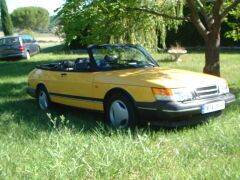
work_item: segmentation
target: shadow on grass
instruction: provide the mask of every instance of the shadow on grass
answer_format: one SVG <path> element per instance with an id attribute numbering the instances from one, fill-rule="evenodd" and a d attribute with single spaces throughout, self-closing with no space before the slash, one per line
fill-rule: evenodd
<path id="1" fill-rule="evenodd" d="M 23 96 L 24 94 L 25 92 L 26 94 L 27 83 L 23 82 L 21 83 L 4 83 L 0 84 L 0 97 L 4 97 L 19 98 Z"/>
<path id="2" fill-rule="evenodd" d="M 87 132 L 90 132 L 100 128 L 99 122 L 103 124 L 102 128 L 106 134 L 110 128 L 104 120 L 103 114 L 99 112 L 91 111 L 86 110 L 62 105 L 54 104 L 49 111 L 45 112 L 45 111 L 40 110 L 35 99 L 28 97 L 26 92 L 27 84 L 24 82 L 21 83 L 6 83 L 0 84 L 0 96 L 2 101 L 0 105 L 0 111 L 4 118 L 7 119 L 9 115 L 13 115 L 14 117 L 11 121 L 18 123 L 23 122 L 31 128 L 39 129 L 37 130 L 42 131 L 46 131 L 51 130 L 53 125 L 46 113 L 50 113 L 52 118 L 56 118 L 59 120 L 62 115 L 64 116 L 66 120 L 70 120 L 68 126 L 74 126 L 76 130 Z M 155 131 L 163 130 L 164 131 L 173 131 L 180 130 L 184 128 L 194 128 L 198 126 L 208 122 L 211 117 L 218 116 L 220 113 L 216 113 L 213 115 L 207 116 L 185 117 L 180 119 L 176 119 L 171 121 L 162 119 L 157 121 L 148 126 L 146 122 L 141 124 L 139 127 L 140 129 L 145 130 L 149 129 Z M 237 91 L 239 94 L 239 88 L 233 91 Z M 4 116 L 6 113 L 6 118 Z M 131 131 L 134 132 L 134 130 Z"/>
<path id="3" fill-rule="evenodd" d="M 89 131 L 97 128 L 102 120 L 103 122 L 103 115 L 98 112 L 90 112 L 85 110 L 54 104 L 54 106 L 47 112 L 40 110 L 35 99 L 29 97 L 26 91 L 27 87 L 27 82 L 23 82 L 19 83 L 4 83 L 0 84 L 0 123 L 2 127 L 0 130 L 8 128 L 7 124 L 14 122 L 18 124 L 20 123 L 24 123 L 32 129 L 33 127 L 39 131 L 46 131 L 52 129 L 52 124 L 46 113 L 51 113 L 52 118 L 60 119 L 60 115 L 64 115 L 65 119 L 70 121 L 68 126 L 74 126 L 78 130 Z"/>
<path id="4" fill-rule="evenodd" d="M 237 87 L 233 88 L 230 88 L 230 92 L 232 92 L 236 97 L 236 99 L 240 98 L 240 88 L 235 88 Z"/>
<path id="5" fill-rule="evenodd" d="M 212 118 L 216 118 L 220 116 L 222 113 L 223 112 L 219 111 L 214 113 L 203 115 L 198 115 L 182 117 L 180 118 L 160 120 L 158 122 L 154 122 L 150 125 L 151 129 L 156 130 L 154 131 L 163 130 L 166 132 L 172 132 L 181 131 L 187 129 L 193 129 L 203 125 L 209 123 Z"/>
<path id="6" fill-rule="evenodd" d="M 80 131 L 86 133 L 91 133 L 97 130 L 97 131 L 107 135 L 116 130 L 109 126 L 104 119 L 103 113 L 76 108 L 62 105 L 54 104 L 48 111 L 44 111 L 40 110 L 35 99 L 23 96 L 25 92 L 25 83 L 18 83 L 11 86 L 15 88 L 10 88 L 11 84 L 5 85 L 9 88 L 14 90 L 7 93 L 3 92 L 0 93 L 0 97 L 5 96 L 3 103 L 0 104 L 1 120 L 4 119 L 4 123 L 0 121 L 0 125 L 6 129 L 10 128 L 9 123 L 15 122 L 16 124 L 20 124 L 24 123 L 28 127 L 37 131 L 50 131 L 54 130 L 53 124 L 47 114 L 47 113 L 51 114 L 52 119 L 57 119 L 57 123 L 59 124 L 62 115 L 63 117 L 70 122 L 65 126 L 68 128 L 74 127 L 74 131 Z M 174 133 L 180 131 L 184 129 L 191 129 L 196 128 L 200 126 L 209 122 L 212 117 L 217 117 L 222 114 L 219 112 L 209 115 L 203 116 L 187 117 L 179 119 L 176 119 L 170 123 L 166 120 L 169 124 L 163 124 L 163 119 L 157 121 L 159 123 L 148 125 L 145 123 L 140 124 L 137 129 L 130 129 L 133 135 L 138 133 L 139 131 L 142 132 L 146 131 L 150 133 L 162 131 L 164 133 Z M 183 120 L 187 123 L 175 126 L 174 122 L 175 123 L 180 120 Z M 122 133 L 127 132 L 127 130 L 123 130 Z M 10 116 L 14 117 L 9 119 L 9 115 Z M 216 118 L 213 119 L 217 120 Z"/>
<path id="7" fill-rule="evenodd" d="M 60 116 L 64 116 L 64 118 L 70 122 L 65 126 L 70 127 L 74 127 L 74 129 L 84 131 L 91 131 L 99 127 L 99 123 L 102 121 L 103 117 L 102 113 L 95 112 L 91 112 L 80 109 L 71 108 L 66 106 L 54 105 L 49 111 L 44 111 L 40 110 L 35 99 L 27 99 L 23 100 L 10 100 L 5 102 L 1 104 L 0 110 L 4 119 L 4 113 L 6 117 L 10 115 L 15 117 L 10 121 L 17 123 L 17 124 L 24 123 L 31 128 L 37 129 L 39 131 L 47 131 L 53 129 L 53 125 L 49 118 L 47 114 L 51 114 L 52 119 L 57 119 L 56 123 L 60 123 Z"/>
<path id="8" fill-rule="evenodd" d="M 59 44 L 57 45 L 51 46 L 43 48 L 41 48 L 41 53 L 58 53 L 64 50 L 64 45 L 63 44 Z"/>
<path id="9" fill-rule="evenodd" d="M 54 129 L 49 117 L 48 117 L 47 113 L 51 114 L 52 119 L 57 118 L 57 123 L 61 122 L 60 121 L 60 116 L 64 116 L 65 119 L 69 121 L 66 127 L 74 127 L 75 130 L 85 132 L 92 132 L 101 129 L 102 134 L 109 134 L 107 133 L 115 130 L 109 126 L 104 119 L 103 113 L 92 111 L 56 104 L 54 103 L 52 107 L 48 111 L 44 111 L 40 110 L 35 99 L 29 98 L 23 98 L 21 99 L 10 99 L 1 104 L 0 108 L 0 112 L 4 115 L 6 113 L 13 115 L 15 117 L 11 121 L 19 124 L 24 123 L 31 128 L 37 129 L 37 131 L 49 131 Z M 152 131 L 175 132 L 186 128 L 191 129 L 208 122 L 210 116 L 206 117 L 195 117 L 194 119 L 195 123 L 190 125 L 191 124 L 186 124 L 179 126 L 173 126 L 174 122 L 169 123 L 168 125 L 160 123 L 162 120 L 155 124 L 148 125 L 145 123 L 140 124 L 137 129 L 131 129 L 131 132 L 134 134 L 139 131 Z M 191 116 L 191 122 L 193 119 Z M 178 120 L 177 118 L 175 122 Z"/>

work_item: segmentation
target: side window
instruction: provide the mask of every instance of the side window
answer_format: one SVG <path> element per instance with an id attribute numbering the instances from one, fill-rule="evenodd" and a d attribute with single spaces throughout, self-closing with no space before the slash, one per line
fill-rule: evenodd
<path id="1" fill-rule="evenodd" d="M 32 37 L 28 35 L 23 35 L 25 36 L 22 36 L 23 43 L 29 43 L 33 42 L 33 38 Z"/>
<path id="2" fill-rule="evenodd" d="M 33 42 L 33 40 L 32 36 L 28 36 L 29 42 Z"/>
<path id="3" fill-rule="evenodd" d="M 22 36 L 22 41 L 23 43 L 27 43 L 26 39 L 23 37 Z"/>

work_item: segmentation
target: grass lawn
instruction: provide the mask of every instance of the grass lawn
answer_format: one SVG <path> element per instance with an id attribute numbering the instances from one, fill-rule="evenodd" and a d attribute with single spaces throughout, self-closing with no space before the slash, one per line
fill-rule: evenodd
<path id="1" fill-rule="evenodd" d="M 237 102 L 231 106 L 219 117 L 211 117 L 207 123 L 191 128 L 176 130 L 153 129 L 149 127 L 145 127 L 135 130 L 114 130 L 105 126 L 101 114 L 59 106 L 50 109 L 51 117 L 37 107 L 36 101 L 26 94 L 27 76 L 36 64 L 52 61 L 78 58 L 77 54 L 49 53 L 50 47 L 42 53 L 35 56 L 30 60 L 13 61 L 9 62 L 5 61 L 0 61 L 0 179 L 82 179 L 116 179 L 190 179 L 194 178 L 201 179 L 240 179 L 240 173 L 240 52 L 222 52 L 221 57 L 221 68 L 222 76 L 228 80 L 231 90 L 237 96 Z M 183 56 L 184 61 L 180 63 L 168 62 L 169 54 L 155 54 L 154 57 L 164 66 L 198 71 L 202 70 L 204 62 L 204 54 L 195 52 Z"/>

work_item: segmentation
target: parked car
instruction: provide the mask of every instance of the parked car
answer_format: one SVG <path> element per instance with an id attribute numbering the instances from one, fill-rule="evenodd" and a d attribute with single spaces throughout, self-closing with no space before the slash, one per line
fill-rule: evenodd
<path id="1" fill-rule="evenodd" d="M 29 74 L 28 81 L 28 93 L 37 98 L 39 107 L 43 110 L 48 109 L 52 102 L 77 107 L 93 110 L 104 111 L 107 119 L 115 128 L 123 128 L 136 125 L 140 118 L 147 117 L 151 121 L 154 116 L 160 121 L 166 117 L 170 119 L 176 117 L 197 114 L 205 114 L 223 110 L 228 105 L 235 100 L 235 96 L 229 92 L 228 84 L 224 79 L 210 75 L 182 70 L 160 67 L 156 61 L 145 51 L 143 47 L 135 45 L 95 45 L 88 47 L 89 58 L 80 58 L 74 61 L 65 61 L 39 65 Z"/>
<path id="2" fill-rule="evenodd" d="M 19 35 L 15 36 L 7 36 L 0 38 L 0 57 L 1 59 L 16 58 L 21 58 L 30 59 L 32 55 L 36 54 L 40 52 L 40 47 L 36 40 L 34 40 L 32 36 L 28 35 Z"/>

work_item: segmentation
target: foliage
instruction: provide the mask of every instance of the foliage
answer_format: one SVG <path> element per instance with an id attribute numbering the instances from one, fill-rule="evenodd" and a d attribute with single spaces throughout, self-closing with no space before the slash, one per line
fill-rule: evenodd
<path id="1" fill-rule="evenodd" d="M 239 179 L 240 153 L 240 105 L 239 52 L 222 52 L 222 76 L 228 80 L 231 89 L 237 96 L 237 102 L 231 106 L 220 116 L 209 118 L 209 122 L 192 128 L 186 128 L 179 130 L 167 130 L 145 127 L 135 130 L 114 130 L 98 123 L 104 121 L 101 114 L 86 111 L 62 106 L 55 106 L 50 110 L 51 118 L 38 108 L 35 100 L 26 94 L 27 80 L 27 75 L 37 64 L 77 58 L 80 54 L 64 54 L 63 52 L 45 53 L 45 48 L 41 48 L 44 53 L 34 56 L 31 60 L 11 61 L 0 61 L 0 160 L 0 179 L 227 179 Z M 181 63 L 172 63 L 165 60 L 170 56 L 166 54 L 154 54 L 155 59 L 159 60 L 161 66 L 185 69 L 201 72 L 201 68 L 204 64 L 204 52 L 193 52 L 182 56 L 186 60 Z"/>
<path id="2" fill-rule="evenodd" d="M 58 29 L 59 23 L 59 17 L 57 16 L 51 16 L 50 19 L 50 23 L 48 27 L 49 31 L 53 33 L 56 33 Z"/>
<path id="3" fill-rule="evenodd" d="M 5 0 L 0 0 L 1 17 L 2 24 L 2 28 L 5 36 L 8 35 L 12 35 L 13 33 L 13 26 L 11 18 L 8 12 L 8 10 L 7 5 Z"/>
<path id="4" fill-rule="evenodd" d="M 133 7 L 139 5 L 152 5 L 161 7 L 162 12 L 169 12 L 177 16 L 182 14 L 182 8 L 183 4 L 180 0 L 176 3 L 171 1 L 157 0 L 158 1 L 147 0 L 143 1 L 137 0 L 130 1 L 126 0 L 118 0 L 120 1 L 110 0 L 87 1 L 85 0 L 67 0 L 62 8 L 58 12 L 62 27 L 61 29 L 65 36 L 67 44 L 75 40 L 84 45 L 94 43 L 94 44 L 109 43 L 136 43 L 144 45 L 151 48 L 158 48 L 158 41 L 161 41 L 164 45 L 167 29 L 173 28 L 177 29 L 177 27 L 180 23 L 173 20 L 165 19 L 148 14 L 144 14 L 136 11 L 126 11 L 125 7 Z M 160 35 L 161 39 L 156 38 Z"/>
<path id="5" fill-rule="evenodd" d="M 164 18 L 183 20 L 190 22 L 197 30 L 203 39 L 205 44 L 205 65 L 203 69 L 203 72 L 211 75 L 220 76 L 220 60 L 219 56 L 220 52 L 220 39 L 221 25 L 225 17 L 240 4 L 240 0 L 228 0 L 224 1 L 220 0 L 209 1 L 193 0 L 186 0 L 186 6 L 189 12 L 183 17 L 177 17 L 172 15 L 161 13 L 161 10 L 159 8 L 151 7 L 145 6 L 147 7 L 136 7 L 131 9 L 154 15 L 160 17 L 166 17 Z"/>
<path id="6" fill-rule="evenodd" d="M 176 44 L 171 46 L 170 49 L 171 50 L 185 50 L 187 49 L 183 47 L 180 43 L 176 42 Z"/>
<path id="7" fill-rule="evenodd" d="M 49 14 L 47 10 L 43 8 L 39 7 L 24 7 L 22 8 L 17 8 L 16 11 L 15 9 L 11 15 L 13 22 L 14 26 L 20 29 L 25 29 L 38 30 L 36 31 L 42 30 L 46 30 L 48 27 L 50 20 Z"/>
<path id="8" fill-rule="evenodd" d="M 32 36 L 33 37 L 35 37 L 35 32 L 30 29 L 23 29 L 21 30 L 17 33 L 22 34 L 28 34 Z"/>
<path id="9" fill-rule="evenodd" d="M 237 8 L 234 10 L 230 12 L 230 15 L 235 18 L 235 21 L 234 22 L 228 21 L 227 20 L 228 25 L 233 29 L 231 30 L 225 34 L 227 36 L 225 37 L 231 38 L 235 41 L 236 41 L 240 40 L 240 3 Z"/>
<path id="10" fill-rule="evenodd" d="M 175 44 L 177 42 L 186 47 L 203 47 L 204 45 L 204 40 L 201 36 L 197 31 L 192 25 L 191 23 L 187 22 L 188 23 L 184 23 L 180 26 L 179 27 L 177 31 L 171 30 L 167 32 L 166 45 L 168 47 Z M 227 22 L 223 22 L 221 28 L 221 46 L 226 47 L 240 46 L 240 41 L 234 41 L 232 38 L 226 37 L 226 33 L 232 30 L 232 28 L 228 26 L 229 21 Z"/>

